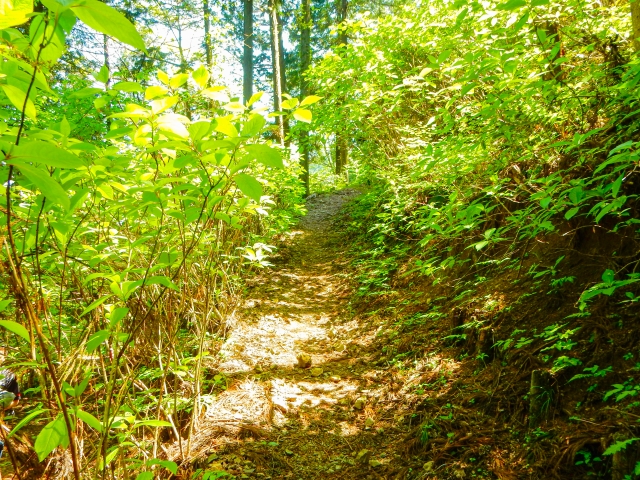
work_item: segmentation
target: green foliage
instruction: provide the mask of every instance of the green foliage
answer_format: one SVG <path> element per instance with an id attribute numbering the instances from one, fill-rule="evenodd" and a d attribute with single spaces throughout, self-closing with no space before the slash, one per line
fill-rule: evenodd
<path id="1" fill-rule="evenodd" d="M 146 52 L 144 40 L 126 17 L 114 8 L 96 0 L 82 0 L 74 3 L 45 0 L 43 12 L 32 15 L 27 29 L 8 28 L 25 22 L 31 10 L 20 2 L 3 2 L 0 9 L 4 14 L 0 30 L 0 173 L 7 183 L 1 223 L 6 235 L 2 258 L 0 322 L 15 353 L 13 363 L 34 369 L 39 385 L 32 390 L 49 406 L 32 408 L 9 436 L 33 422 L 40 430 L 33 447 L 41 462 L 57 449 L 69 449 L 76 479 L 82 470 L 127 469 L 131 461 L 142 478 L 154 478 L 158 466 L 176 476 L 178 464 L 160 459 L 142 460 L 149 457 L 147 450 L 157 448 L 157 429 L 170 429 L 175 436 L 179 426 L 174 418 L 200 415 L 202 396 L 183 394 L 174 378 L 186 378 L 200 389 L 204 377 L 203 361 L 216 341 L 246 277 L 254 268 L 268 266 L 269 240 L 290 226 L 301 209 L 298 166 L 268 138 L 270 127 L 261 108 L 242 105 L 226 94 L 226 87 L 210 87 L 207 69 L 183 70 L 174 75 L 158 70 L 156 78 L 123 79 L 122 72 L 111 72 L 105 65 L 92 75 L 96 82 L 76 79 L 69 74 L 57 83 L 53 73 L 76 19 L 96 30 Z M 82 115 L 65 105 L 46 108 L 54 94 L 89 112 Z M 290 116 L 311 120 L 310 110 L 299 108 L 297 98 Z M 302 99 L 301 107 L 318 101 L 317 95 Z M 227 388 L 223 378 L 215 381 L 218 389 Z M 86 452 L 78 452 L 82 445 L 92 445 Z M 211 471 L 204 478 L 216 478 Z"/>

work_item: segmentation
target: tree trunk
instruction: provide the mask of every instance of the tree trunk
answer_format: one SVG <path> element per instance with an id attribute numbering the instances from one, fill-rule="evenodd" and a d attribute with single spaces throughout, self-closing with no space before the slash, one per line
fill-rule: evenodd
<path id="1" fill-rule="evenodd" d="M 530 408 L 529 417 L 529 429 L 536 429 L 540 424 L 548 418 L 550 413 L 552 396 L 551 385 L 551 375 L 546 370 L 533 370 L 531 376 L 531 381 L 529 395 Z"/>
<path id="2" fill-rule="evenodd" d="M 253 0 L 243 0 L 244 6 L 244 18 L 243 22 L 244 30 L 244 43 L 242 63 L 243 69 L 243 98 L 245 105 L 253 94 L 253 45 L 254 41 L 253 32 Z"/>
<path id="3" fill-rule="evenodd" d="M 632 38 L 635 51 L 640 51 L 640 0 L 631 0 L 630 2 L 632 23 Z"/>
<path id="4" fill-rule="evenodd" d="M 211 74 L 212 66 L 213 66 L 212 43 L 210 30 L 211 20 L 211 14 L 210 9 L 209 0 L 203 0 L 204 33 L 205 60 L 208 73 Z M 209 79 L 208 83 L 211 81 Z"/>
<path id="5" fill-rule="evenodd" d="M 344 128 L 336 130 L 335 161 L 335 173 L 338 175 L 342 174 L 345 167 L 346 167 L 348 156 L 348 144 Z M 337 11 L 337 22 L 340 26 L 347 18 L 348 0 L 338 0 Z M 337 39 L 337 46 L 339 47 L 343 45 L 346 46 L 348 39 L 345 30 L 340 30 Z M 343 108 L 340 101 L 337 106 L 338 109 Z"/>
<path id="6" fill-rule="evenodd" d="M 108 45 L 109 37 L 105 34 L 103 34 L 103 54 L 104 64 L 109 72 L 109 77 L 105 85 L 106 90 L 109 90 L 111 81 L 110 57 L 109 52 L 109 43 Z M 107 114 L 106 121 L 106 125 L 107 133 L 109 133 L 111 129 L 112 122 L 111 117 Z"/>
<path id="7" fill-rule="evenodd" d="M 282 111 L 282 72 L 283 66 L 281 62 L 279 35 L 279 20 L 277 0 L 269 0 L 268 5 L 270 21 L 270 36 L 272 63 L 273 86 L 274 98 L 274 110 L 278 112 Z M 277 135 L 279 143 L 284 146 L 285 133 L 284 128 L 284 120 L 282 116 L 276 117 L 277 127 Z"/>
<path id="8" fill-rule="evenodd" d="M 311 34 L 312 22 L 310 4 L 310 0 L 302 0 L 302 26 L 300 34 L 300 96 L 301 100 L 309 95 L 309 84 L 305 74 L 310 66 L 311 62 Z M 302 130 L 300 137 L 301 163 L 303 170 L 301 178 L 305 188 L 305 195 L 308 196 L 310 192 L 309 177 L 310 151 L 309 131 L 306 128 Z"/>
<path id="9" fill-rule="evenodd" d="M 277 0 L 276 14 L 278 30 L 278 47 L 280 71 L 280 83 L 281 93 L 287 93 L 286 72 L 285 52 L 283 42 L 283 24 L 280 12 L 282 0 Z M 284 140 L 286 148 L 290 147 L 289 124 L 288 117 L 283 117 L 283 124 Z"/>

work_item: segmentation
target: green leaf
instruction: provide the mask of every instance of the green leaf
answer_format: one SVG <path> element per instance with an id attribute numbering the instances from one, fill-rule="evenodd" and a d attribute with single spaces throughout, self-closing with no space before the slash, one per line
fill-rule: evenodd
<path id="1" fill-rule="evenodd" d="M 0 320 L 0 326 L 1 326 L 24 339 L 28 342 L 30 342 L 30 336 L 28 330 L 22 325 L 14 321 L 6 320 Z"/>
<path id="2" fill-rule="evenodd" d="M 317 102 L 323 98 L 323 97 L 318 96 L 314 95 L 310 95 L 310 96 L 305 97 L 300 104 L 300 107 L 310 105 Z"/>
<path id="3" fill-rule="evenodd" d="M 161 86 L 149 86 L 145 91 L 145 98 L 146 100 L 150 100 L 166 94 L 169 90 L 165 87 Z"/>
<path id="4" fill-rule="evenodd" d="M 579 207 L 574 207 L 566 212 L 565 215 L 565 219 L 568 220 L 570 219 L 578 213 L 579 209 Z"/>
<path id="5" fill-rule="evenodd" d="M 624 181 L 625 174 L 621 174 L 616 180 L 613 184 L 611 190 L 613 197 L 617 197 L 618 194 L 622 185 L 623 179 Z"/>
<path id="6" fill-rule="evenodd" d="M 510 0 L 505 3 L 501 4 L 497 6 L 497 9 L 502 10 L 514 10 L 518 9 L 527 5 L 527 2 L 524 0 Z"/>
<path id="7" fill-rule="evenodd" d="M 489 242 L 485 240 L 486 241 L 483 241 L 479 242 L 474 245 L 476 249 L 477 250 L 479 251 L 480 250 L 489 244 Z"/>
<path id="8" fill-rule="evenodd" d="M 59 131 L 66 137 L 70 136 L 71 131 L 71 127 L 66 117 L 67 116 L 64 116 L 60 123 L 60 129 Z"/>
<path id="9" fill-rule="evenodd" d="M 531 7 L 541 6 L 544 5 L 548 5 L 550 2 L 550 0 L 532 0 L 531 3 Z"/>
<path id="10" fill-rule="evenodd" d="M 235 126 L 231 122 L 231 121 L 225 118 L 219 118 L 215 120 L 215 125 L 214 129 L 219 132 L 229 137 L 234 138 L 238 136 L 238 132 Z"/>
<path id="11" fill-rule="evenodd" d="M 158 420 L 144 420 L 140 421 L 136 421 L 134 424 L 135 427 L 145 426 L 152 427 L 171 427 L 172 425 L 170 422 Z"/>
<path id="12" fill-rule="evenodd" d="M 12 85 L 4 84 L 1 87 L 11 103 L 12 103 L 21 113 L 24 107 L 24 112 L 26 116 L 32 119 L 36 119 L 36 109 L 32 99 L 26 99 L 26 95 L 22 90 Z M 25 98 L 27 103 L 25 105 Z"/>
<path id="13" fill-rule="evenodd" d="M 33 141 L 26 142 L 14 147 L 10 154 L 10 159 L 17 159 L 26 162 L 41 163 L 53 167 L 79 169 L 86 166 L 82 159 L 69 152 L 44 141 L 33 140 Z M 7 163 L 12 163 L 9 159 Z"/>
<path id="14" fill-rule="evenodd" d="M 248 107 L 252 105 L 256 102 L 259 101 L 262 96 L 263 96 L 264 92 L 258 92 L 254 94 L 251 97 L 248 101 L 246 105 Z"/>
<path id="15" fill-rule="evenodd" d="M 185 74 L 179 74 L 171 78 L 169 84 L 171 88 L 175 89 L 180 87 L 185 84 L 188 80 L 189 78 L 189 74 L 183 73 Z"/>
<path id="16" fill-rule="evenodd" d="M 167 460 L 162 460 L 155 458 L 147 462 L 147 466 L 150 466 L 159 465 L 163 467 L 175 475 L 177 475 L 178 470 L 178 466 L 175 462 Z"/>
<path id="17" fill-rule="evenodd" d="M 284 165 L 282 160 L 282 156 L 280 151 L 264 144 L 255 144 L 251 145 L 246 145 L 245 149 L 248 153 L 247 157 L 250 159 L 254 159 L 267 166 L 283 169 Z"/>
<path id="18" fill-rule="evenodd" d="M 246 174 L 241 174 L 235 175 L 234 180 L 239 189 L 247 196 L 260 203 L 260 199 L 263 193 L 263 189 L 261 184 L 253 177 Z"/>
<path id="19" fill-rule="evenodd" d="M 615 278 L 615 273 L 612 269 L 607 269 L 602 275 L 602 281 L 607 284 L 612 284 Z"/>
<path id="20" fill-rule="evenodd" d="M 209 79 L 211 76 L 203 64 L 199 68 L 192 72 L 192 77 L 197 84 L 202 88 L 206 86 Z"/>
<path id="21" fill-rule="evenodd" d="M 115 308 L 108 316 L 109 322 L 109 327 L 112 328 L 116 326 L 128 313 L 129 309 L 125 307 Z"/>
<path id="22" fill-rule="evenodd" d="M 34 419 L 40 415 L 48 411 L 49 410 L 39 408 L 30 413 L 19 422 L 11 431 L 7 436 L 7 438 L 10 438 L 18 432 L 22 428 L 28 424 Z"/>
<path id="23" fill-rule="evenodd" d="M 191 124 L 188 129 L 190 137 L 194 142 L 200 140 L 211 132 L 212 126 L 210 121 L 199 121 Z"/>
<path id="24" fill-rule="evenodd" d="M 631 438 L 626 440 L 616 442 L 607 448 L 603 453 L 603 455 L 612 455 L 626 449 L 627 446 L 636 441 L 640 440 L 640 438 Z"/>
<path id="25" fill-rule="evenodd" d="M 161 285 L 172 289 L 179 292 L 179 289 L 168 277 L 164 276 L 153 276 L 145 279 L 144 285 Z"/>
<path id="26" fill-rule="evenodd" d="M 22 174 L 38 188 L 47 199 L 62 206 L 65 210 L 69 210 L 70 206 L 70 201 L 65 191 L 60 184 L 50 177 L 46 170 L 38 169 L 37 168 L 12 161 Z"/>
<path id="27" fill-rule="evenodd" d="M 100 88 L 90 87 L 85 87 L 70 94 L 68 98 L 83 98 L 96 95 L 97 94 L 104 92 L 104 90 Z"/>
<path id="28" fill-rule="evenodd" d="M 0 0 L 0 30 L 23 24 L 29 19 L 29 15 L 33 10 L 33 4 L 32 0 Z"/>
<path id="29" fill-rule="evenodd" d="M 296 107 L 297 107 L 299 102 L 297 98 L 289 98 L 291 99 L 284 100 L 282 103 L 281 108 L 286 110 L 290 110 Z"/>
<path id="30" fill-rule="evenodd" d="M 96 417 L 89 413 L 79 409 L 76 412 L 76 416 L 85 423 L 97 431 L 102 433 L 104 429 L 102 424 Z"/>
<path id="31" fill-rule="evenodd" d="M 529 13 L 525 11 L 525 14 L 521 16 L 521 18 L 514 24 L 513 29 L 516 31 L 518 31 L 528 22 L 529 18 Z"/>
<path id="32" fill-rule="evenodd" d="M 462 87 L 460 94 L 462 96 L 463 96 L 471 92 L 477 85 L 475 82 L 472 82 Z"/>
<path id="33" fill-rule="evenodd" d="M 135 480 L 152 480 L 155 478 L 155 474 L 152 472 L 142 472 L 137 475 Z"/>
<path id="34" fill-rule="evenodd" d="M 241 135 L 247 137 L 251 137 L 261 132 L 262 129 L 266 123 L 266 121 L 262 115 L 258 114 L 253 114 L 249 119 L 244 125 L 242 129 Z"/>
<path id="35" fill-rule="evenodd" d="M 10 299 L 6 299 L 1 301 L 0 302 L 0 312 L 4 311 L 12 302 L 14 300 Z"/>
<path id="36" fill-rule="evenodd" d="M 34 450 L 36 451 L 39 461 L 42 462 L 56 447 L 68 445 L 68 435 L 65 421 L 61 415 L 54 420 L 47 424 L 38 435 L 34 444 Z"/>
<path id="37" fill-rule="evenodd" d="M 158 114 L 163 112 L 177 104 L 180 99 L 176 96 L 168 97 L 152 101 L 151 104 L 153 114 Z"/>
<path id="38" fill-rule="evenodd" d="M 310 110 L 306 109 L 299 108 L 293 112 L 293 117 L 297 120 L 308 123 L 311 123 L 312 119 L 312 114 Z"/>
<path id="39" fill-rule="evenodd" d="M 102 297 L 94 301 L 88 306 L 86 307 L 80 315 L 81 317 L 85 315 L 93 310 L 99 306 L 107 300 L 112 297 L 112 295 L 108 295 L 103 297 Z"/>
<path id="40" fill-rule="evenodd" d="M 84 392 L 86 389 L 91 378 L 91 374 L 88 374 L 82 381 L 82 382 L 75 387 L 74 392 L 74 397 L 80 397 Z"/>
<path id="41" fill-rule="evenodd" d="M 96 187 L 98 191 L 105 198 L 109 200 L 113 200 L 113 191 L 112 187 L 108 184 L 104 183 Z"/>
<path id="42" fill-rule="evenodd" d="M 106 339 L 110 337 L 111 333 L 107 330 L 101 330 L 91 335 L 85 346 L 88 353 L 93 353 Z"/>
<path id="43" fill-rule="evenodd" d="M 100 32 L 113 37 L 135 48 L 146 52 L 146 48 L 142 38 L 133 25 L 125 16 L 113 8 L 97 0 L 82 0 L 70 7 L 77 16 L 81 20 L 90 27 Z"/>
<path id="44" fill-rule="evenodd" d="M 146 90 L 139 84 L 135 82 L 126 81 L 122 81 L 113 85 L 111 88 L 115 90 L 126 92 L 142 92 Z"/>
<path id="45" fill-rule="evenodd" d="M 110 73 L 108 68 L 106 65 L 102 65 L 102 66 L 98 72 L 93 74 L 93 76 L 98 82 L 106 84 L 109 80 L 110 76 Z"/>
<path id="46" fill-rule="evenodd" d="M 244 112 L 246 108 L 242 103 L 237 101 L 232 101 L 234 102 L 230 102 L 223 106 L 224 109 L 231 112 L 236 113 L 240 113 Z"/>
<path id="47" fill-rule="evenodd" d="M 216 87 L 211 87 L 203 90 L 201 93 L 203 96 L 212 100 L 217 101 L 222 103 L 226 103 L 229 101 L 229 97 L 227 93 L 225 93 L 226 87 L 218 86 L 214 86 Z"/>

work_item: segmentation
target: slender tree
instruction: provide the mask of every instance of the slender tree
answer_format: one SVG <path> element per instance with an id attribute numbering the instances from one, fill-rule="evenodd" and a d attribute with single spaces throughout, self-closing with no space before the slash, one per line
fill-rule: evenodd
<path id="1" fill-rule="evenodd" d="M 243 28 L 243 34 L 244 38 L 242 63 L 243 69 L 243 98 L 245 103 L 253 96 L 253 75 L 254 71 L 253 54 L 254 39 L 253 28 L 254 24 L 253 7 L 253 0 L 243 0 L 244 7 Z"/>
<path id="2" fill-rule="evenodd" d="M 279 25 L 280 21 L 280 17 L 278 11 L 278 0 L 269 0 L 268 5 L 270 24 L 270 35 L 274 99 L 274 109 L 277 113 L 282 110 L 282 102 L 284 67 L 282 61 L 280 36 L 279 32 L 281 28 Z M 285 134 L 284 119 L 281 115 L 277 117 L 277 134 L 280 144 L 284 147 Z"/>
<path id="3" fill-rule="evenodd" d="M 335 158 L 335 172 L 337 175 L 342 174 L 347 162 L 348 154 L 348 150 L 346 134 L 344 129 L 336 131 Z M 340 26 L 347 19 L 348 0 L 337 0 L 337 22 Z M 338 48 L 345 48 L 348 40 L 345 28 L 340 28 L 337 40 Z"/>
<path id="4" fill-rule="evenodd" d="M 309 83 L 305 76 L 306 72 L 310 66 L 311 62 L 311 36 L 312 20 L 311 15 L 310 0 L 302 0 L 301 9 L 302 16 L 300 38 L 300 97 L 303 98 L 309 94 Z M 305 187 L 305 192 L 307 196 L 310 194 L 309 184 L 310 147 L 309 138 L 309 132 L 306 128 L 302 130 L 300 137 L 301 163 L 303 170 L 301 178 Z"/>
<path id="5" fill-rule="evenodd" d="M 209 0 L 203 0 L 204 33 L 205 60 L 206 62 L 207 70 L 210 75 L 213 65 L 213 52 L 211 34 L 210 30 L 211 24 L 211 12 L 209 2 Z"/>

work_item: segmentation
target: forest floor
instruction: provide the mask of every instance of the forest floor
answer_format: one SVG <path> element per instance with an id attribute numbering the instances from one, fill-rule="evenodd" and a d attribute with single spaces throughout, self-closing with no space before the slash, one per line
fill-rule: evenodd
<path id="1" fill-rule="evenodd" d="M 410 472 L 423 472 L 424 461 L 408 456 L 405 442 L 412 423 L 399 421 L 405 397 L 388 369 L 375 364 L 376 349 L 372 346 L 378 326 L 359 317 L 350 310 L 349 262 L 346 242 L 333 224 L 341 208 L 360 193 L 354 190 L 345 190 L 328 195 L 320 195 L 308 201 L 308 213 L 280 247 L 273 266 L 251 281 L 219 356 L 218 372 L 225 378 L 226 389 L 212 400 L 198 426 L 190 454 L 194 468 L 227 473 L 239 479 L 301 479 L 338 478 L 342 479 L 421 478 Z"/>
<path id="2" fill-rule="evenodd" d="M 498 270 L 461 303 L 460 289 L 407 273 L 410 263 L 395 268 L 379 263 L 362 264 L 359 252 L 367 249 L 365 232 L 357 232 L 357 190 L 345 190 L 308 199 L 308 214 L 282 238 L 272 265 L 251 279 L 213 362 L 207 365 L 210 395 L 205 395 L 206 410 L 199 418 L 190 445 L 175 445 L 165 452 L 195 479 L 419 479 L 521 479 L 608 477 L 609 459 L 591 462 L 616 440 L 616 431 L 631 432 L 637 415 L 604 405 L 587 380 L 572 380 L 578 369 L 556 372 L 544 394 L 547 403 L 534 412 L 529 392 L 533 370 L 549 368 L 536 354 L 557 340 L 551 334 L 567 326 L 561 321 L 573 311 L 571 284 L 553 295 L 534 295 L 541 288 L 532 275 L 519 276 L 536 264 L 553 264 L 559 249 L 576 262 L 563 273 L 576 276 L 603 270 L 582 260 L 583 251 L 566 249 L 559 240 L 534 248 L 509 271 Z M 633 324 L 595 319 L 611 341 L 593 343 L 595 323 L 580 319 L 586 335 L 572 353 L 597 366 L 610 364 L 615 352 L 606 345 L 619 345 L 623 352 L 631 352 L 638 343 Z M 501 339 L 521 343 L 513 349 L 498 348 Z M 465 266 L 456 275 L 473 279 L 474 269 Z M 631 369 L 635 355 L 625 355 L 623 360 Z M 632 454 L 619 470 L 636 463 Z"/>

